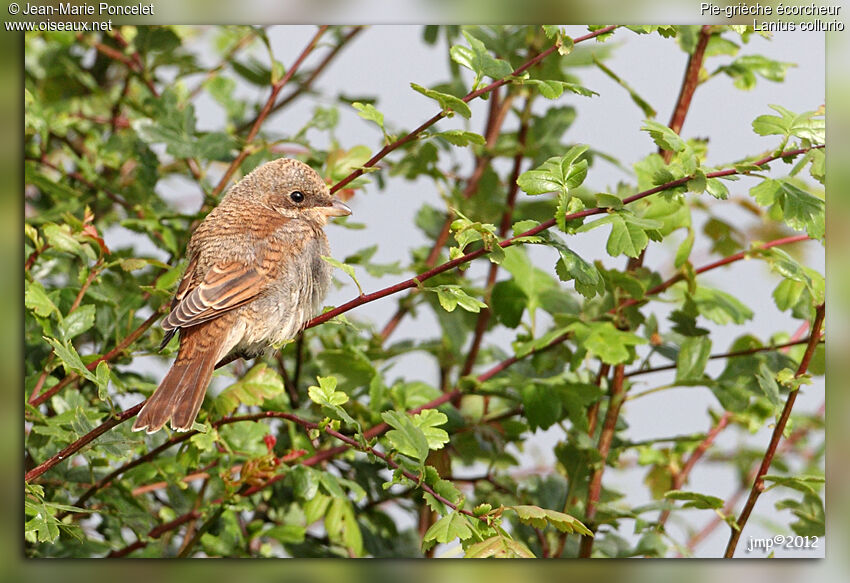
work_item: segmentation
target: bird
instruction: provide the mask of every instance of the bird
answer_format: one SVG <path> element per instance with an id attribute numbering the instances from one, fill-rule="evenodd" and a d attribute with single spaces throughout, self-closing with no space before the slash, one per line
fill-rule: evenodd
<path id="1" fill-rule="evenodd" d="M 194 424 L 215 368 L 240 357 L 248 359 L 263 355 L 274 345 L 295 337 L 321 305 L 330 286 L 333 267 L 321 257 L 330 255 L 328 239 L 323 229 L 330 218 L 351 215 L 351 208 L 332 196 L 325 181 L 308 165 L 295 159 L 279 158 L 259 166 L 231 187 L 221 201 L 194 230 L 187 246 L 188 263 L 171 304 L 171 310 L 161 325 L 165 333 L 160 350 L 179 332 L 179 349 L 175 360 L 160 384 L 141 409 L 133 425 L 133 431 L 156 432 L 169 422 L 174 431 L 188 431 Z"/>

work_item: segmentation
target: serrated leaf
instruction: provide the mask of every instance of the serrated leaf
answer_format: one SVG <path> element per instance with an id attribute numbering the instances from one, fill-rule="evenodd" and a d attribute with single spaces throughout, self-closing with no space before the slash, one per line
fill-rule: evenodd
<path id="1" fill-rule="evenodd" d="M 646 344 L 647 340 L 627 331 L 617 329 L 611 322 L 598 322 L 588 323 L 576 322 L 566 328 L 575 334 L 576 342 L 601 359 L 605 363 L 614 365 L 629 362 L 636 358 L 634 346 Z"/>
<path id="2" fill-rule="evenodd" d="M 471 118 L 471 111 L 468 105 L 461 99 L 457 97 L 426 88 L 415 83 L 410 83 L 411 87 L 416 91 L 438 102 L 442 110 L 447 113 L 454 112 L 467 119 Z"/>
<path id="3" fill-rule="evenodd" d="M 468 295 L 459 285 L 447 285 L 425 288 L 426 290 L 437 294 L 440 305 L 448 312 L 452 312 L 458 306 L 467 311 L 477 313 L 483 308 L 488 307 L 485 303 Z"/>
<path id="4" fill-rule="evenodd" d="M 537 528 L 545 528 L 549 523 L 562 532 L 569 533 L 579 533 L 588 536 L 593 536 L 593 533 L 583 524 L 577 519 L 565 513 L 530 505 L 517 505 L 506 507 L 515 511 L 521 522 L 528 524 Z"/>
<path id="5" fill-rule="evenodd" d="M 762 478 L 768 482 L 773 482 L 772 488 L 776 486 L 784 486 L 808 494 L 818 496 L 825 483 L 825 477 L 816 475 L 784 476 L 767 474 Z"/>
<path id="6" fill-rule="evenodd" d="M 453 512 L 438 520 L 428 529 L 423 537 L 423 543 L 431 541 L 438 543 L 445 544 L 453 541 L 456 539 L 465 540 L 472 537 L 473 533 L 469 523 L 469 519 L 464 515 L 458 512 Z"/>
<path id="7" fill-rule="evenodd" d="M 454 145 L 463 147 L 472 144 L 479 145 L 483 145 L 487 142 L 484 137 L 471 131 L 459 130 L 447 130 L 441 132 L 435 133 L 434 136 L 441 138 Z"/>
<path id="8" fill-rule="evenodd" d="M 747 323 L 753 316 L 753 312 L 737 298 L 725 292 L 701 286 L 694 291 L 693 299 L 700 314 L 718 324 L 724 325 L 732 323 L 739 324 Z"/>
<path id="9" fill-rule="evenodd" d="M 47 317 L 53 313 L 59 314 L 59 310 L 47 294 L 45 289 L 39 281 L 25 281 L 25 306 L 37 315 L 41 317 Z"/>
<path id="10" fill-rule="evenodd" d="M 506 537 L 500 534 L 489 538 L 469 546 L 466 550 L 465 557 L 470 559 L 479 558 L 536 558 L 531 550 L 521 542 Z"/>
<path id="11" fill-rule="evenodd" d="M 251 368 L 243 377 L 219 394 L 215 401 L 215 408 L 218 413 L 223 416 L 232 412 L 241 404 L 248 406 L 260 406 L 267 400 L 284 393 L 284 383 L 279 373 L 264 363 L 260 363 Z"/>
<path id="12" fill-rule="evenodd" d="M 308 395 L 311 400 L 317 404 L 331 408 L 339 406 L 347 402 L 349 398 L 345 393 L 335 390 L 337 385 L 337 381 L 335 377 L 317 377 L 319 384 L 318 386 L 312 386 L 308 388 Z"/>
<path id="13" fill-rule="evenodd" d="M 363 291 L 355 274 L 353 267 L 328 256 L 321 256 L 322 260 L 323 260 L 332 266 L 342 270 L 344 272 L 353 280 L 361 296 L 363 295 Z"/>
<path id="14" fill-rule="evenodd" d="M 758 116 L 751 124 L 755 133 L 761 135 L 780 135 L 788 138 L 792 136 L 808 140 L 813 143 L 818 144 L 825 143 L 825 121 L 820 111 L 810 111 L 797 114 L 781 106 L 772 104 L 771 108 L 778 112 L 781 116 L 765 115 Z"/>
<path id="15" fill-rule="evenodd" d="M 382 131 L 384 131 L 384 115 L 371 104 L 365 104 L 358 102 L 352 103 L 352 107 L 357 110 L 360 117 L 368 121 L 371 121 L 377 124 Z"/>
<path id="16" fill-rule="evenodd" d="M 718 510 L 722 509 L 724 505 L 724 501 L 718 497 L 692 492 L 677 490 L 672 490 L 664 494 L 665 498 L 672 500 L 677 500 L 688 501 L 682 506 L 686 508 L 709 509 Z"/>
<path id="17" fill-rule="evenodd" d="M 590 147 L 581 145 L 572 147 L 566 154 L 560 157 L 552 157 L 535 169 L 524 172 L 519 176 L 517 183 L 522 190 L 531 195 L 541 194 L 551 192 L 560 192 L 565 194 L 581 185 L 587 174 L 587 159 L 577 160 Z"/>
<path id="18" fill-rule="evenodd" d="M 76 310 L 65 317 L 59 325 L 60 336 L 64 339 L 71 339 L 87 331 L 94 325 L 95 315 L 95 306 L 90 304 L 79 306 Z"/>
<path id="19" fill-rule="evenodd" d="M 712 344 L 711 339 L 707 336 L 697 336 L 693 337 L 687 337 L 682 343 L 677 357 L 676 374 L 676 382 L 698 380 L 702 378 L 709 357 Z"/>
<path id="20" fill-rule="evenodd" d="M 52 346 L 57 357 L 59 358 L 68 374 L 74 372 L 93 382 L 97 383 L 97 379 L 95 375 L 86 368 L 78 353 L 69 340 L 63 342 L 47 337 L 43 338 Z"/>
<path id="21" fill-rule="evenodd" d="M 470 46 L 455 45 L 450 48 L 450 55 L 453 61 L 475 73 L 475 78 L 472 89 L 476 89 L 484 76 L 488 76 L 495 80 L 500 80 L 512 74 L 513 69 L 508 62 L 493 56 L 488 52 L 484 43 L 476 38 L 464 29 L 463 34 Z"/>
<path id="22" fill-rule="evenodd" d="M 429 445 L 428 440 L 424 433 L 413 421 L 408 415 L 394 411 L 384 411 L 382 415 L 383 420 L 394 429 L 387 432 L 387 436 L 396 451 L 424 463 L 429 451 Z"/>
<path id="23" fill-rule="evenodd" d="M 678 134 L 664 124 L 652 120 L 646 119 L 640 130 L 647 131 L 657 146 L 663 150 L 677 152 L 681 152 L 685 150 L 686 144 Z"/>

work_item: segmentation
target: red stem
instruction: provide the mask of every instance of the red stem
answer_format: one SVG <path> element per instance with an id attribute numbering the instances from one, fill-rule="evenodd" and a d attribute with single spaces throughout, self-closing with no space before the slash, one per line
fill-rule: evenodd
<path id="1" fill-rule="evenodd" d="M 364 173 L 364 168 L 372 167 L 384 157 L 399 147 L 413 140 L 422 132 L 447 115 L 445 111 L 441 111 L 433 116 L 407 135 L 384 147 L 360 168 L 356 170 L 331 188 L 332 193 L 342 188 Z M 467 94 L 461 100 L 467 103 L 476 98 L 512 81 L 513 77 L 518 76 L 551 54 L 558 50 L 559 45 L 555 44 L 537 55 L 518 68 L 510 75 L 504 78 L 493 82 L 488 85 Z M 577 44 L 612 31 L 619 25 L 611 25 L 574 39 L 572 44 Z"/>
<path id="2" fill-rule="evenodd" d="M 772 436 L 757 473 L 748 498 L 736 523 L 738 528 L 731 528 L 731 536 L 724 554 L 724 558 L 732 558 L 741 535 L 759 497 L 764 490 L 764 478 L 770 467 L 800 389 L 792 389 L 787 397 L 785 405 L 775 426 Z M 806 372 L 819 341 L 825 316 L 825 306 L 821 304 L 816 311 L 807 348 L 795 374 L 795 379 L 803 376 Z"/>

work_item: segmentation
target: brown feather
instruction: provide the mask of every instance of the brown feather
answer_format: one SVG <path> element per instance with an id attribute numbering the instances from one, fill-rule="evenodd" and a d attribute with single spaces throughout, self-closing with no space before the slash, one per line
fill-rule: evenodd
<path id="1" fill-rule="evenodd" d="M 222 348 L 228 330 L 232 325 L 229 318 L 219 318 L 204 324 L 181 330 L 180 348 L 176 360 L 157 389 L 144 405 L 133 426 L 134 431 L 146 429 L 149 434 L 158 431 L 170 420 L 172 429 L 179 431 L 190 430 L 201 405 L 216 364 L 221 356 Z"/>

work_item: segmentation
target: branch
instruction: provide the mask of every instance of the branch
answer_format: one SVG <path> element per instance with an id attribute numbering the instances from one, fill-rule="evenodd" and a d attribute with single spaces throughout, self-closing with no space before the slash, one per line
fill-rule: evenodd
<path id="1" fill-rule="evenodd" d="M 763 478 L 768 472 L 797 396 L 799 389 L 792 389 L 788 396 L 784 407 L 775 425 L 771 439 L 755 478 L 750 494 L 740 515 L 736 522 L 737 528 L 732 528 L 731 536 L 724 554 L 724 558 L 732 558 L 742 532 L 750 516 L 758 498 L 764 490 L 764 482 Z M 809 343 L 794 377 L 799 378 L 805 374 L 807 370 L 821 335 L 825 314 L 825 307 L 822 303 L 816 310 L 814 321 L 812 325 Z"/>
<path id="2" fill-rule="evenodd" d="M 521 123 L 518 135 L 518 148 L 513 161 L 513 167 L 510 178 L 506 204 L 502 217 L 499 230 L 499 237 L 503 238 L 509 233 L 518 190 L 518 179 L 525 154 L 525 149 L 531 106 L 533 100 L 530 96 L 526 101 L 521 117 Z M 476 324 L 470 349 L 459 376 L 464 376 L 470 373 L 475 363 L 483 336 L 489 322 L 491 314 L 490 308 L 486 307 L 480 311 Z M 486 284 L 487 303 L 490 304 L 490 294 L 495 283 L 499 266 L 495 263 L 490 263 Z"/>
<path id="3" fill-rule="evenodd" d="M 363 445 L 356 440 L 328 427 L 324 427 L 325 432 L 346 444 L 345 449 L 350 447 L 377 457 L 393 470 L 398 470 L 421 489 L 455 511 L 476 519 L 486 522 L 487 516 L 478 516 L 445 498 L 428 485 L 421 481 L 421 477 L 405 469 L 385 454 L 369 446 Z M 163 534 L 199 517 L 201 513 L 197 510 L 193 510 L 167 523 L 156 527 L 149 532 L 144 540 L 138 540 L 125 548 L 111 552 L 108 556 L 113 558 L 125 556 L 131 552 L 147 545 L 150 539 L 157 539 Z M 319 423 L 308 421 L 291 413 L 268 411 L 260 414 L 230 418 L 230 422 L 268 418 L 279 418 L 289 420 L 309 430 L 319 429 Z M 250 496 L 282 478 L 284 474 L 278 474 L 263 484 L 250 487 L 239 493 L 244 497 Z M 220 498 L 209 503 L 209 505 L 221 505 L 225 498 Z M 218 509 L 219 514 L 224 509 Z"/>
<path id="4" fill-rule="evenodd" d="M 387 155 L 399 147 L 411 141 L 428 128 L 436 123 L 447 115 L 447 111 L 440 111 L 411 132 L 383 148 L 363 165 L 331 188 L 331 193 L 336 192 L 364 173 L 366 168 L 372 167 Z M 512 81 L 514 76 L 518 76 L 551 54 L 557 51 L 560 45 L 557 43 L 527 61 L 508 76 L 467 94 L 461 100 L 467 103 L 478 97 Z M 619 25 L 611 25 L 592 32 L 586 35 L 573 39 L 573 43 L 577 44 L 612 31 Z"/>
<path id="5" fill-rule="evenodd" d="M 691 471 L 695 465 L 713 443 L 717 436 L 728 424 L 732 417 L 732 412 L 726 411 L 718 420 L 714 426 L 691 454 L 680 471 L 674 475 L 670 490 L 680 490 L 686 481 Z M 659 514 L 658 527 L 661 528 L 665 525 L 671 513 L 671 509 L 666 509 Z"/>
<path id="6" fill-rule="evenodd" d="M 705 539 L 718 526 L 725 521 L 719 516 L 715 516 L 705 527 L 688 539 L 686 546 L 688 550 L 693 551 L 697 545 Z M 811 428 L 806 427 L 796 429 L 779 448 L 778 453 L 784 453 L 790 451 L 797 442 L 808 434 Z M 727 500 L 722 512 L 726 516 L 733 511 L 737 502 L 746 492 L 746 487 L 740 489 L 730 497 Z M 759 467 L 755 465 L 748 474 L 747 481 L 754 480 Z M 825 402 L 819 408 L 818 413 L 822 418 L 825 408 Z"/>
<path id="7" fill-rule="evenodd" d="M 598 448 L 601 459 L 598 466 L 594 471 L 591 478 L 588 493 L 585 515 L 588 525 L 593 523 L 596 515 L 599 498 L 601 494 L 601 488 L 602 478 L 615 431 L 620 409 L 624 401 L 625 394 L 624 381 L 624 365 L 620 364 L 615 366 L 608 407 L 599 439 Z M 592 550 L 593 542 L 593 536 L 583 535 L 581 539 L 579 554 L 579 558 L 589 558 Z"/>
<path id="8" fill-rule="evenodd" d="M 357 25 L 352 28 L 325 56 L 321 62 L 315 67 L 307 78 L 302 82 L 298 86 L 295 90 L 273 106 L 269 114 L 270 115 L 278 111 L 309 90 L 313 83 L 344 46 L 358 34 L 364 30 L 365 26 Z M 240 127 L 239 131 L 246 129 L 256 122 L 256 118 Z"/>
<path id="9" fill-rule="evenodd" d="M 510 95 L 504 100 L 499 100 L 499 91 L 497 87 L 493 92 L 491 97 L 487 124 L 485 128 L 485 145 L 475 158 L 473 170 L 462 193 L 465 199 L 469 199 L 477 191 L 480 180 L 486 167 L 493 158 L 489 151 L 493 148 L 501 130 L 508 109 L 513 99 Z M 452 223 L 454 219 L 453 213 L 449 211 L 443 224 L 425 261 L 425 266 L 430 268 L 435 265 L 445 244 L 449 237 Z M 411 308 L 411 296 L 416 292 L 411 292 L 406 299 L 400 301 L 400 306 L 381 331 L 381 338 L 384 343 Z M 500 107 L 500 101 L 504 103 Z"/>
<path id="10" fill-rule="evenodd" d="M 87 370 L 93 371 L 101 361 L 110 361 L 119 355 L 129 346 L 139 338 L 161 315 L 158 310 L 148 318 L 143 323 L 120 342 L 110 351 L 97 359 L 86 365 Z M 70 383 L 81 377 L 76 373 L 70 373 L 64 377 L 61 381 L 31 401 L 31 404 L 36 407 L 43 403 Z"/>
<path id="11" fill-rule="evenodd" d="M 317 32 L 296 60 L 292 66 L 280 80 L 272 86 L 271 93 L 260 113 L 257 117 L 245 141 L 245 145 L 227 169 L 217 185 L 210 194 L 210 198 L 216 198 L 224 189 L 237 169 L 249 154 L 251 144 L 257 135 L 263 123 L 271 112 L 278 95 L 283 88 L 290 80 L 303 62 L 315 47 L 319 39 L 327 29 L 328 25 L 322 25 Z"/>
<path id="12" fill-rule="evenodd" d="M 356 307 L 408 289 L 420 286 L 422 282 L 488 253 L 487 248 L 482 248 L 435 267 L 407 280 L 371 293 L 359 296 L 310 320 L 304 328 L 312 328 Z M 624 205 L 664 191 L 684 185 L 694 177 L 689 175 L 632 195 L 622 200 Z M 503 249 L 523 241 L 524 238 L 536 235 L 554 226 L 556 222 L 554 218 L 541 223 L 535 227 L 499 243 Z M 824 148 L 823 144 L 810 147 L 791 150 L 767 156 L 753 163 L 753 165 L 762 166 L 777 159 L 796 156 L 814 149 Z M 566 215 L 564 220 L 568 222 L 572 220 L 609 212 L 608 207 L 597 207 Z M 707 178 L 714 178 L 742 174 L 737 170 L 732 168 L 705 174 Z M 628 299 L 621 307 L 637 304 L 639 300 Z M 684 276 L 678 275 L 676 280 L 667 282 L 667 287 L 681 280 Z M 663 291 L 652 289 L 647 294 Z"/>
<path id="13" fill-rule="evenodd" d="M 693 95 L 699 83 L 699 75 L 702 65 L 706 48 L 711 35 L 712 25 L 704 25 L 700 31 L 698 41 L 693 53 L 689 59 L 678 99 L 668 126 L 676 133 L 680 134 L 686 116 L 690 106 Z M 660 150 L 664 157 L 665 163 L 669 163 L 674 153 L 668 150 Z"/>
<path id="14" fill-rule="evenodd" d="M 77 440 L 41 464 L 40 464 L 25 474 L 25 482 L 30 482 L 57 464 L 74 454 L 97 438 L 111 428 L 135 416 L 141 409 L 144 403 L 140 403 L 132 407 L 111 418 Z"/>
<path id="15" fill-rule="evenodd" d="M 716 354 L 709 356 L 709 360 L 714 359 L 734 358 L 740 356 L 749 355 L 761 352 L 775 351 L 801 344 L 806 344 L 810 341 L 810 337 L 791 341 L 785 343 L 760 347 L 737 351 Z M 637 370 L 625 374 L 626 377 L 630 377 L 662 371 L 677 369 L 677 364 L 667 365 Z"/>
<path id="16" fill-rule="evenodd" d="M 570 334 L 566 333 L 554 339 L 548 344 L 521 357 L 515 355 L 508 358 L 499 363 L 477 377 L 478 382 L 484 382 L 506 369 L 526 356 L 549 349 L 569 338 Z M 88 365 L 92 369 L 96 367 L 97 363 L 101 360 L 110 360 L 121 352 L 158 318 L 158 314 L 154 314 L 147 320 L 135 331 L 111 351 L 99 359 Z M 441 405 L 460 396 L 461 394 L 458 388 L 442 395 L 429 403 L 410 411 L 411 415 L 417 413 L 426 408 L 433 408 Z M 347 449 L 344 445 L 339 447 L 321 451 L 304 461 L 305 465 L 313 465 L 338 454 Z M 37 406 L 49 398 L 74 379 L 79 378 L 77 374 L 73 373 L 67 376 L 59 383 L 38 398 L 33 404 Z M 368 439 L 378 436 L 390 428 L 386 423 L 380 423 L 364 433 L 365 438 Z M 64 450 L 68 452 L 73 453 L 91 441 L 88 437 L 89 434 L 79 439 Z M 54 458 L 36 467 L 27 474 L 34 473 L 32 477 L 37 477 L 55 465 L 62 460 L 56 460 L 47 467 L 42 467 Z M 695 270 L 695 273 L 701 274 L 711 269 L 730 263 L 730 261 L 721 260 Z M 647 291 L 647 295 L 652 295 L 660 292 L 670 287 L 663 284 Z M 778 240 L 767 244 L 761 248 L 767 248 L 766 245 L 776 246 L 782 243 L 779 242 L 789 243 L 791 239 L 797 239 L 793 237 Z M 181 435 L 179 441 L 167 442 L 172 445 L 194 434 L 190 432 Z M 543 225 L 539 226 L 526 233 L 520 235 L 517 237 L 527 236 L 531 231 L 540 232 Z M 104 484 L 114 478 L 115 471 L 106 479 L 102 480 Z M 101 427 L 97 427 L 92 433 L 97 432 L 98 435 L 102 434 Z M 156 450 L 157 454 L 164 449 L 165 444 Z M 319 324 L 313 323 L 315 319 L 307 327 L 311 327 Z M 744 257 L 740 253 L 735 255 L 739 259 Z M 139 464 L 147 460 L 140 458 Z M 128 467 L 123 470 L 117 472 L 120 473 L 130 468 Z M 373 294 L 368 294 L 371 296 L 382 292 L 376 292 Z M 86 497 L 92 495 L 87 492 Z M 140 407 L 142 403 L 133 408 Z M 510 241 L 518 237 L 503 242 Z M 102 483 L 96 490 L 103 485 Z M 637 371 L 635 374 L 642 371 Z M 76 448 L 73 447 L 79 444 Z"/>

